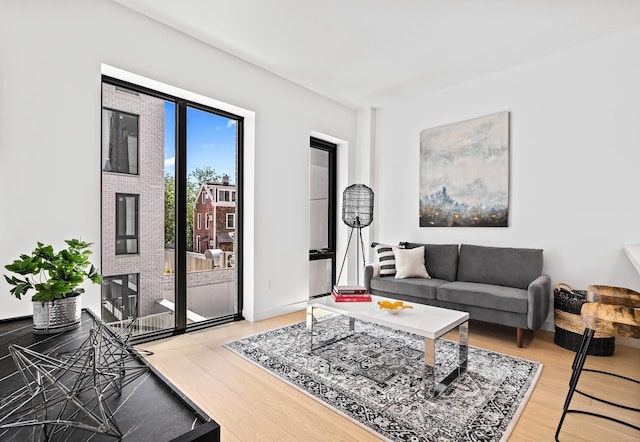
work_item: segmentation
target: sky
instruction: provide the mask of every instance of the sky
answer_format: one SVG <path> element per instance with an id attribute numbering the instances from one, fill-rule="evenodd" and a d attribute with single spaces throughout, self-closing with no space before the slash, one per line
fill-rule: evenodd
<path id="1" fill-rule="evenodd" d="M 236 183 L 236 143 L 237 139 L 236 126 L 236 121 L 222 116 L 192 108 L 187 108 L 187 171 L 189 175 L 196 167 L 203 168 L 209 166 L 219 175 L 228 174 L 232 183 Z M 175 103 L 166 101 L 165 106 L 165 171 L 173 175 L 175 171 Z"/>

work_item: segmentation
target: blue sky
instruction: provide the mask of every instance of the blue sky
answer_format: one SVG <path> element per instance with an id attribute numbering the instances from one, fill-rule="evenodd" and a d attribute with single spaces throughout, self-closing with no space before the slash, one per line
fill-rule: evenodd
<path id="1" fill-rule="evenodd" d="M 236 121 L 225 117 L 192 108 L 187 108 L 187 172 L 190 173 L 197 167 L 203 168 L 207 166 L 213 168 L 218 175 L 228 174 L 232 183 L 236 183 Z M 166 101 L 165 106 L 165 171 L 173 175 L 175 168 L 175 103 Z"/>

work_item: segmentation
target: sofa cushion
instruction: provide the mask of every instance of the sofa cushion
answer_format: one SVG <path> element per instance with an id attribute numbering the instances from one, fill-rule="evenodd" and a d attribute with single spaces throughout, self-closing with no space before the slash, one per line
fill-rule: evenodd
<path id="1" fill-rule="evenodd" d="M 405 249 L 397 247 L 393 247 L 393 251 L 395 256 L 396 266 L 396 270 L 395 279 L 402 279 L 410 277 L 426 278 L 430 278 L 425 266 L 425 262 L 424 247 L 420 247 L 413 249 Z"/>
<path id="2" fill-rule="evenodd" d="M 525 314 L 527 313 L 528 305 L 528 297 L 527 290 L 511 287 L 478 283 L 455 281 L 439 286 L 437 292 L 436 299 L 448 302 L 497 310 Z"/>
<path id="3" fill-rule="evenodd" d="M 425 264 L 427 271 L 432 278 L 450 281 L 455 281 L 457 272 L 458 262 L 458 244 L 423 244 L 406 242 L 401 244 L 408 248 L 425 247 Z"/>
<path id="4" fill-rule="evenodd" d="M 474 245 L 462 244 L 460 250 L 457 278 L 458 281 L 483 283 L 526 289 L 531 282 L 542 274 L 543 258 L 543 251 L 539 249 L 509 248 L 478 246 Z"/>
<path id="5" fill-rule="evenodd" d="M 396 265 L 395 256 L 393 250 L 393 246 L 384 244 L 376 244 L 375 248 L 380 266 L 379 267 L 379 274 L 381 277 L 390 276 L 394 276 L 396 273 Z"/>
<path id="6" fill-rule="evenodd" d="M 448 281 L 437 279 L 411 278 L 402 279 L 380 278 L 372 278 L 370 281 L 370 289 L 374 294 L 376 291 L 388 293 L 391 298 L 394 293 L 399 293 L 416 298 L 431 299 L 436 299 L 436 287 L 448 283 Z"/>

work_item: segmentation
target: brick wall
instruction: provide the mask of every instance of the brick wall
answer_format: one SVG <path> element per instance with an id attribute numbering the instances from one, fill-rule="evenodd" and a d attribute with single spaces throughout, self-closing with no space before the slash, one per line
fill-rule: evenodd
<path id="1" fill-rule="evenodd" d="M 139 316 L 153 313 L 153 304 L 162 290 L 164 259 L 164 101 L 144 94 L 135 95 L 117 90 L 113 85 L 103 84 L 103 106 L 113 109 L 139 115 L 138 142 L 138 175 L 102 172 L 102 254 L 101 271 L 104 276 L 139 273 Z M 139 234 L 138 255 L 115 255 L 115 193 L 127 193 L 139 195 Z M 108 121 L 103 121 L 103 139 L 108 133 Z"/>

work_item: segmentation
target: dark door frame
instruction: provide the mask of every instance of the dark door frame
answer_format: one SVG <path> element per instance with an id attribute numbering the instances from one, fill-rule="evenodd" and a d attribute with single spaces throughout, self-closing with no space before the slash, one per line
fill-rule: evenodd
<path id="1" fill-rule="evenodd" d="M 102 75 L 102 82 L 134 91 L 175 103 L 176 109 L 176 153 L 175 176 L 176 210 L 175 259 L 175 328 L 137 336 L 132 339 L 133 343 L 144 342 L 182 333 L 242 319 L 243 297 L 243 192 L 244 175 L 243 164 L 244 126 L 244 117 L 210 107 L 205 105 L 112 77 Z M 237 178 L 236 199 L 236 233 L 237 249 L 236 256 L 238 309 L 236 313 L 231 315 L 200 322 L 187 326 L 187 286 L 186 261 L 187 243 L 186 239 L 187 184 L 188 179 L 186 165 L 187 156 L 186 141 L 186 107 L 190 107 L 223 116 L 237 121 L 237 157 L 236 174 Z"/>
<path id="2" fill-rule="evenodd" d="M 337 211 L 337 145 L 333 143 L 313 137 L 310 137 L 310 148 L 322 150 L 328 152 L 329 157 L 328 204 L 329 206 L 327 224 L 328 228 L 328 247 L 323 249 L 310 249 L 309 254 L 309 260 L 312 261 L 318 260 L 331 259 L 332 266 L 332 276 L 331 287 L 336 283 L 336 235 L 337 227 L 336 223 Z M 318 295 L 314 295 L 314 297 L 323 296 L 331 293 L 325 293 Z"/>

